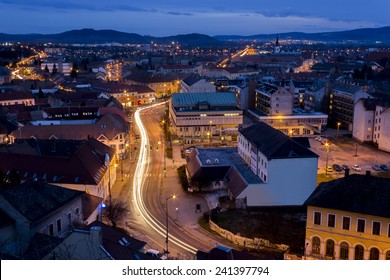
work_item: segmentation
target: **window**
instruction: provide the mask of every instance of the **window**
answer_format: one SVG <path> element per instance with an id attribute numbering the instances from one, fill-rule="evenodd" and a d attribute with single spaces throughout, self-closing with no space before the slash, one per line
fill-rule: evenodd
<path id="1" fill-rule="evenodd" d="M 361 245 L 357 245 L 355 248 L 355 260 L 363 260 L 364 253 L 364 249 Z"/>
<path id="2" fill-rule="evenodd" d="M 361 219 L 358 219 L 357 222 L 357 232 L 359 232 L 364 233 L 365 229 L 365 220 Z"/>
<path id="3" fill-rule="evenodd" d="M 376 221 L 373 222 L 372 233 L 374 235 L 380 235 L 381 225 L 381 223 Z"/>
<path id="4" fill-rule="evenodd" d="M 49 235 L 53 236 L 54 234 L 54 224 L 50 224 L 49 227 Z"/>
<path id="5" fill-rule="evenodd" d="M 370 251 L 370 255 L 369 259 L 372 260 L 379 260 L 379 250 L 376 248 L 372 248 Z"/>
<path id="6" fill-rule="evenodd" d="M 350 228 L 350 217 L 343 217 L 343 222 L 342 229 L 345 230 L 349 230 Z"/>
<path id="7" fill-rule="evenodd" d="M 319 238 L 318 237 L 314 237 L 312 240 L 312 254 L 318 254 L 319 256 L 320 252 L 320 247 L 321 243 Z"/>
<path id="8" fill-rule="evenodd" d="M 60 234 L 62 229 L 61 219 L 58 219 L 57 222 L 57 233 Z"/>
<path id="9" fill-rule="evenodd" d="M 390 260 L 390 249 L 386 254 L 386 260 Z"/>
<path id="10" fill-rule="evenodd" d="M 319 212 L 314 212 L 314 224 L 317 225 L 321 225 L 321 213 Z"/>
<path id="11" fill-rule="evenodd" d="M 328 257 L 333 258 L 334 256 L 334 250 L 335 244 L 333 240 L 327 240 L 326 243 L 326 250 L 325 254 L 327 258 Z"/>
<path id="12" fill-rule="evenodd" d="M 349 246 L 346 242 L 342 242 L 340 246 L 340 257 L 338 257 L 342 260 L 348 260 L 349 258 Z"/>
<path id="13" fill-rule="evenodd" d="M 335 215 L 333 214 L 328 214 L 328 227 L 330 227 L 334 228 L 335 226 Z"/>

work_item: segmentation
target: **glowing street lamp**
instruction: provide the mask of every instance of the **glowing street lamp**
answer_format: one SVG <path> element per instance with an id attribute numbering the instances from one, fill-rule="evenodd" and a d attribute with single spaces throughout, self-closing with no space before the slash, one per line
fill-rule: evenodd
<path id="1" fill-rule="evenodd" d="M 339 134 L 339 128 L 341 124 L 341 122 L 337 122 L 337 134 Z"/>
<path id="2" fill-rule="evenodd" d="M 326 168 L 325 166 L 326 173 L 325 173 L 327 176 L 328 172 L 328 160 L 329 146 L 330 146 L 329 143 L 325 143 L 326 153 Z"/>

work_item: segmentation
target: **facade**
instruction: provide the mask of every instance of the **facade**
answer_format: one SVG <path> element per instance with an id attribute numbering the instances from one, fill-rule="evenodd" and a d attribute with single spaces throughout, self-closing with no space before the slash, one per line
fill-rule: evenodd
<path id="1" fill-rule="evenodd" d="M 187 93 L 183 94 L 179 93 L 173 94 L 169 106 L 169 111 L 172 128 L 179 137 L 192 141 L 199 140 L 210 142 L 215 138 L 222 139 L 230 139 L 237 136 L 238 126 L 243 123 L 243 112 L 237 107 L 237 102 L 233 93 Z"/>
<path id="2" fill-rule="evenodd" d="M 334 123 L 340 122 L 342 127 L 344 127 L 351 131 L 353 130 L 354 105 L 359 99 L 371 97 L 365 90 L 364 87 L 349 83 L 343 82 L 337 82 L 333 87 L 332 91 L 330 95 L 329 114 L 329 119 Z"/>
<path id="3" fill-rule="evenodd" d="M 36 121 L 22 127 L 10 134 L 10 143 L 14 143 L 18 139 L 26 139 L 31 138 L 39 139 L 78 140 L 86 140 L 90 137 L 94 138 L 115 150 L 116 156 L 118 159 L 126 156 L 127 149 L 126 144 L 128 141 L 129 125 L 121 116 L 108 112 L 98 119 L 86 120 L 55 120 L 49 119 L 41 121 Z M 92 115 L 86 117 L 93 117 L 92 111 L 86 111 L 91 113 Z M 75 114 L 81 113 L 72 109 Z M 61 115 L 59 111 L 57 115 Z"/>
<path id="4" fill-rule="evenodd" d="M 4 189 L 0 191 L 0 209 L 10 217 L 12 221 L 10 228 L 0 228 L 0 243 L 3 245 L 0 251 L 16 256 L 22 255 L 26 250 L 33 236 L 37 233 L 58 237 L 66 236 L 71 230 L 74 223 L 90 223 L 98 218 L 99 212 L 99 206 L 103 199 L 88 194 L 84 192 L 73 190 L 35 181 L 28 181 L 19 185 Z"/>
<path id="5" fill-rule="evenodd" d="M 34 106 L 35 104 L 35 100 L 31 92 L 20 92 L 16 91 L 14 92 L 0 93 L 0 105 L 5 106 L 22 104 L 26 106 Z"/>
<path id="6" fill-rule="evenodd" d="M 239 131 L 238 148 L 238 153 L 250 167 L 253 173 L 264 182 L 260 188 L 256 188 L 250 191 L 243 192 L 241 196 L 246 196 L 248 206 L 253 205 L 254 198 L 261 205 L 298 205 L 302 204 L 316 187 L 318 160 L 318 155 L 307 148 L 296 142 L 292 138 L 264 123 L 258 123 Z"/>
<path id="7" fill-rule="evenodd" d="M 54 185 L 71 189 L 83 191 L 93 195 L 104 199 L 109 197 L 112 187 L 116 179 L 116 173 L 117 164 L 114 150 L 93 138 L 86 140 L 40 140 L 31 138 L 26 140 L 19 140 L 15 143 L 11 145 L 7 145 L 0 148 L 0 170 L 4 170 L 5 174 L 9 174 L 12 170 L 17 173 L 22 181 L 33 180 L 44 181 Z"/>
<path id="8" fill-rule="evenodd" d="M 259 110 L 265 114 L 271 116 L 276 116 L 280 115 L 283 116 L 292 114 L 292 111 L 294 102 L 293 95 L 290 91 L 285 88 L 263 83 L 256 89 L 256 93 L 255 108 Z"/>
<path id="9" fill-rule="evenodd" d="M 386 99 L 379 99 L 366 98 L 358 100 L 354 107 L 353 132 L 353 137 L 361 142 L 370 142 L 375 143 L 380 150 L 390 152 L 390 102 Z"/>
<path id="10" fill-rule="evenodd" d="M 310 196 L 306 202 L 308 208 L 307 213 L 305 259 L 354 260 L 390 260 L 390 214 L 389 210 L 390 192 L 390 180 L 386 178 L 374 177 L 368 174 L 364 175 L 355 174 L 320 184 Z"/>
<path id="11" fill-rule="evenodd" d="M 192 75 L 182 80 L 180 86 L 180 92 L 183 93 L 212 93 L 216 92 L 216 87 L 209 81 L 208 80 L 197 75 Z"/>

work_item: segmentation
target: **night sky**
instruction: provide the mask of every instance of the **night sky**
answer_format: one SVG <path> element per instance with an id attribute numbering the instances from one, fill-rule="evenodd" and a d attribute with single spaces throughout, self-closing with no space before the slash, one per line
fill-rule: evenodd
<path id="1" fill-rule="evenodd" d="M 140 1 L 128 0 L 68 0 L 64 1 L 52 0 L 0 0 L 0 13 L 1 25 L 0 32 L 12 34 L 40 33 L 45 34 L 57 33 L 74 29 L 90 28 L 99 29 L 112 29 L 125 32 L 137 33 L 143 35 L 162 36 L 193 33 L 201 33 L 211 35 L 247 35 L 288 32 L 295 31 L 310 32 L 320 32 L 346 30 L 361 28 L 390 26 L 390 0 L 363 1 L 359 0 L 328 0 L 324 1 L 308 0 L 241 0 L 237 1 L 223 0 L 144 0 Z"/>

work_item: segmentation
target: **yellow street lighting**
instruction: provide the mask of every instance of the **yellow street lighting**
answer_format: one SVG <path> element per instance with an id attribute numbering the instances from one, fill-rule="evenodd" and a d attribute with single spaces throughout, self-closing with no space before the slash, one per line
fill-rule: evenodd
<path id="1" fill-rule="evenodd" d="M 165 252 L 163 252 L 167 255 L 169 254 L 168 245 L 169 236 L 168 234 L 169 230 L 168 217 L 168 201 L 171 199 L 176 199 L 176 195 L 173 195 L 169 197 L 166 197 L 166 245 Z"/>

